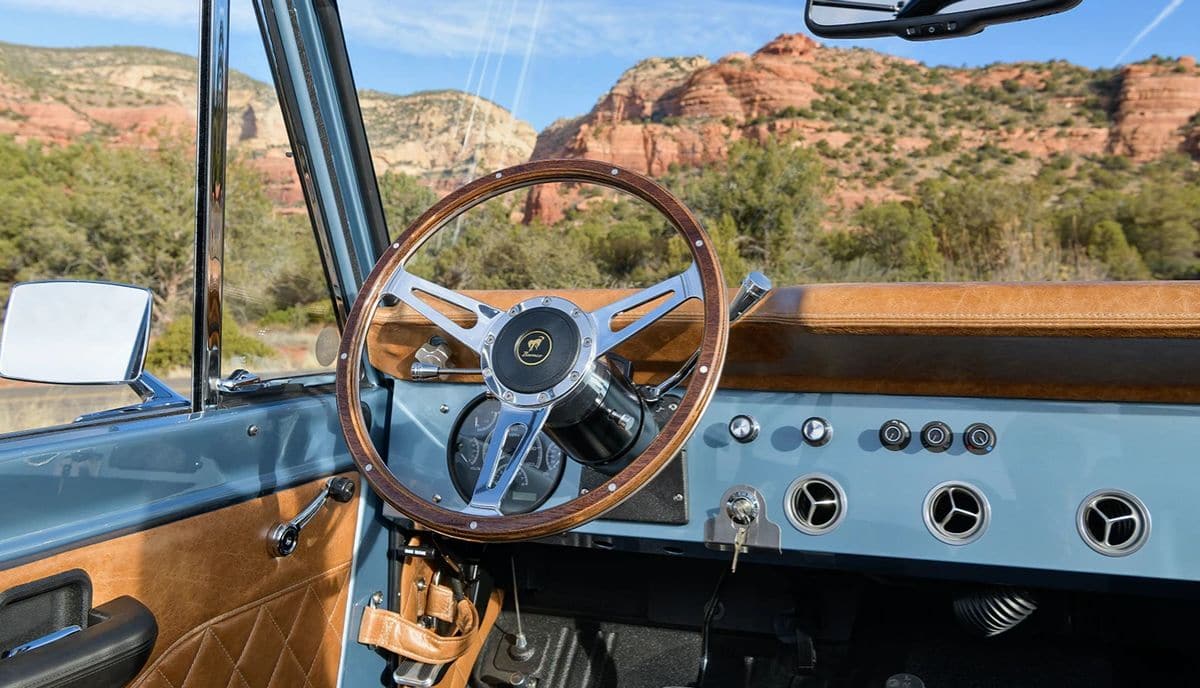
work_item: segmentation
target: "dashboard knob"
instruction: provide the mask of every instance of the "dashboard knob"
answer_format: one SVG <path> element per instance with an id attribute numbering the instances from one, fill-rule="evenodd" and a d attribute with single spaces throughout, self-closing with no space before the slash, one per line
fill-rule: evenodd
<path id="1" fill-rule="evenodd" d="M 893 419 L 886 422 L 880 427 L 879 434 L 879 438 L 882 445 L 887 449 L 891 451 L 900 451 L 906 449 L 911 440 L 911 432 L 908 426 L 901 420 Z"/>
<path id="2" fill-rule="evenodd" d="M 950 427 L 945 423 L 938 421 L 934 421 L 925 425 L 921 430 L 920 437 L 922 445 L 928 450 L 932 452 L 939 453 L 947 451 L 952 445 L 953 441 L 953 433 Z"/>
<path id="3" fill-rule="evenodd" d="M 963 435 L 965 448 L 973 454 L 984 455 L 991 453 L 995 447 L 997 440 L 996 432 L 989 426 L 983 423 L 976 423 L 971 425 L 965 430 Z"/>
<path id="4" fill-rule="evenodd" d="M 758 436 L 760 429 L 759 425 L 755 419 L 748 415 L 741 414 L 734 417 L 730 422 L 728 428 L 730 435 L 737 441 L 741 443 L 748 443 L 754 440 Z"/>
<path id="5" fill-rule="evenodd" d="M 819 447 L 828 443 L 832 437 L 833 429 L 827 420 L 819 417 L 811 417 L 804 421 L 801 428 L 803 438 L 806 443 L 815 447 Z"/>

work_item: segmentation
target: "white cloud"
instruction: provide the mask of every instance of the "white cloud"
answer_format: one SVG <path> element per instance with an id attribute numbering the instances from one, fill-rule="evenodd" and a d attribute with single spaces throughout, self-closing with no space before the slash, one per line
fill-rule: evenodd
<path id="1" fill-rule="evenodd" d="M 1178 9 L 1183 4 L 1184 0 L 1170 0 L 1160 13 L 1136 36 L 1114 60 L 1114 65 L 1118 65 L 1152 32 Z"/>

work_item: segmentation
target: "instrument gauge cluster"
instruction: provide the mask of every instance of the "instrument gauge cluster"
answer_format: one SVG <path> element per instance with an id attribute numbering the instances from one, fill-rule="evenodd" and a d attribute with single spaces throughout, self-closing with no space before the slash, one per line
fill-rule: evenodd
<path id="1" fill-rule="evenodd" d="M 457 492 L 468 503 L 481 474 L 485 455 L 494 433 L 500 407 L 499 401 L 480 395 L 468 403 L 456 421 L 447 448 L 450 474 Z M 519 468 L 512 488 L 500 505 L 503 513 L 523 513 L 531 511 L 542 505 L 556 489 L 562 478 L 565 466 L 565 451 L 545 434 L 541 432 L 531 448 L 524 464 Z M 511 457 L 511 448 L 516 444 L 519 434 L 511 433 L 500 461 L 499 472 L 506 469 Z"/>

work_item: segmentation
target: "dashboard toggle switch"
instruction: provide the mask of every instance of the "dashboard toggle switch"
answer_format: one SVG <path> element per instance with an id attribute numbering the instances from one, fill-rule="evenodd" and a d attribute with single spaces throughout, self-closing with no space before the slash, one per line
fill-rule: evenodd
<path id="1" fill-rule="evenodd" d="M 896 419 L 886 421 L 880 428 L 879 433 L 879 439 L 883 447 L 891 451 L 901 451 L 908 447 L 911 440 L 911 432 L 908 426 L 903 421 Z"/>
<path id="2" fill-rule="evenodd" d="M 756 420 L 751 416 L 743 414 L 739 414 L 731 419 L 728 428 L 730 435 L 737 441 L 741 443 L 748 443 L 756 439 L 760 431 L 760 427 Z"/>
<path id="3" fill-rule="evenodd" d="M 811 446 L 818 447 L 823 446 L 831 440 L 833 432 L 832 427 L 826 419 L 818 417 L 811 417 L 804 421 L 801 427 L 801 430 L 804 441 Z"/>

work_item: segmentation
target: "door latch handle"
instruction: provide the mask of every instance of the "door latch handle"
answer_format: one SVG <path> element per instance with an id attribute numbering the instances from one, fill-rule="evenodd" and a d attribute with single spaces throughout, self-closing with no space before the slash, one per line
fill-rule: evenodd
<path id="1" fill-rule="evenodd" d="M 336 477 L 329 480 L 313 500 L 299 514 L 289 521 L 279 523 L 272 527 L 268 534 L 268 549 L 274 557 L 286 557 L 291 555 L 299 545 L 301 531 L 319 512 L 329 498 L 340 503 L 347 503 L 353 498 L 356 490 L 356 484 L 353 480 L 343 477 Z"/>

